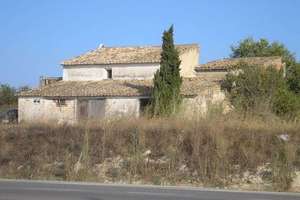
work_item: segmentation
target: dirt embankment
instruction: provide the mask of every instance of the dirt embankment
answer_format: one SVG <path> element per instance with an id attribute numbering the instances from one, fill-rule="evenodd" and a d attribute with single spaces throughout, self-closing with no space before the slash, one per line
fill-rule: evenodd
<path id="1" fill-rule="evenodd" d="M 237 118 L 218 118 L 214 119 L 203 119 L 188 121 L 180 119 L 123 119 L 90 124 L 72 126 L 62 125 L 40 124 L 0 125 L 0 177 L 5 178 L 40 179 L 53 179 L 64 180 L 151 184 L 166 185 L 180 185 L 211 186 L 223 188 L 229 188 L 259 190 L 296 191 L 300 189 L 300 126 L 295 123 L 287 123 L 279 121 L 269 122 L 262 122 L 258 120 L 249 120 L 241 121 Z"/>

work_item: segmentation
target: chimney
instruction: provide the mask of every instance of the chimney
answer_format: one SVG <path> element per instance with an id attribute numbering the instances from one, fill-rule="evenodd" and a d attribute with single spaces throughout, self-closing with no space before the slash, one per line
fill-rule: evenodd
<path id="1" fill-rule="evenodd" d="M 43 87 L 50 84 L 54 83 L 58 81 L 61 81 L 62 79 L 62 77 L 47 77 L 41 76 L 40 79 L 40 85 L 38 86 Z"/>

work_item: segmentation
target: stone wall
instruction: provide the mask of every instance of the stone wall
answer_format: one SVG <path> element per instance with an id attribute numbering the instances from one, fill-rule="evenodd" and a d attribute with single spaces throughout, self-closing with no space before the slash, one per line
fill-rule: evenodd
<path id="1" fill-rule="evenodd" d="M 183 99 L 183 108 L 182 110 L 184 115 L 188 117 L 192 117 L 204 115 L 209 111 L 210 106 L 220 106 L 220 109 L 227 113 L 228 107 L 225 100 L 225 95 L 222 91 L 219 85 L 214 87 L 209 87 L 201 92 L 198 96 L 194 97 L 186 98 Z"/>
<path id="2" fill-rule="evenodd" d="M 44 122 L 63 123 L 67 123 L 71 124 L 85 120 L 89 119 L 96 120 L 107 118 L 120 117 L 125 116 L 129 116 L 138 117 L 140 113 L 140 102 L 139 98 L 118 98 L 99 99 L 95 98 L 75 99 L 65 99 L 65 105 L 58 106 L 55 100 L 51 99 L 34 97 L 20 97 L 18 101 L 19 113 L 19 122 Z"/>
<path id="3" fill-rule="evenodd" d="M 65 101 L 65 105 L 62 105 L 58 106 L 55 100 L 51 99 L 42 98 L 26 97 L 20 97 L 18 100 L 18 106 L 19 122 L 55 122 L 60 123 L 64 122 L 69 123 L 74 123 L 76 120 L 76 100 L 74 99 L 68 99 Z"/>
<path id="4" fill-rule="evenodd" d="M 207 79 L 215 79 L 222 80 L 227 76 L 225 75 L 229 72 L 225 71 L 206 71 L 204 72 L 197 72 L 197 77 L 199 77 Z"/>
<path id="5" fill-rule="evenodd" d="M 116 117 L 129 116 L 138 117 L 140 113 L 140 102 L 139 98 L 109 98 L 111 99 L 106 99 L 106 103 L 105 116 L 108 117 Z"/>
<path id="6" fill-rule="evenodd" d="M 40 121 L 43 116 L 43 110 L 44 112 L 43 105 L 43 100 L 39 98 L 24 97 L 20 97 L 19 99 L 18 97 L 18 121 L 20 122 L 27 121 L 25 122 L 32 121 Z M 40 101 L 40 103 L 34 102 L 36 101 Z"/>
<path id="7" fill-rule="evenodd" d="M 100 120 L 106 118 L 112 118 L 116 117 L 129 116 L 138 117 L 140 112 L 140 102 L 139 98 L 135 97 L 130 98 L 128 97 L 115 97 L 103 99 L 91 98 L 83 98 L 78 99 L 77 104 L 77 121 L 86 120 Z"/>
<path id="8" fill-rule="evenodd" d="M 139 117 L 141 112 L 141 103 L 139 97 L 120 97 L 101 99 L 102 98 L 65 99 L 65 105 L 58 105 L 56 100 L 44 98 L 24 97 L 20 97 L 18 101 L 19 111 L 19 122 L 42 122 L 65 123 L 71 124 L 87 120 L 99 120 L 105 118 L 111 118 L 128 116 L 129 117 Z M 210 105 L 219 104 L 223 104 L 225 97 L 224 93 L 221 91 L 219 86 L 206 88 L 196 97 L 184 98 L 183 103 L 183 114 L 189 117 L 193 117 L 196 115 L 202 115 L 206 113 Z"/>

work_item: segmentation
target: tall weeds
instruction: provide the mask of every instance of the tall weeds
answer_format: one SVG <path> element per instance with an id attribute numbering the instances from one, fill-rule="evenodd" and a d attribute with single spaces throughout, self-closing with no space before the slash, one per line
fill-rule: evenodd
<path id="1" fill-rule="evenodd" d="M 265 121 L 256 118 L 246 119 L 242 122 L 237 114 L 230 116 L 222 116 L 190 120 L 178 118 L 154 119 L 119 119 L 72 126 L 64 125 L 36 124 L 4 125 L 0 127 L 0 177 L 6 177 L 36 179 L 55 179 L 89 181 L 139 182 L 157 184 L 182 184 L 205 185 L 224 187 L 234 183 L 234 177 L 239 177 L 248 172 L 254 173 L 261 166 L 271 164 L 271 177 L 269 181 L 274 190 L 288 190 L 291 184 L 294 170 L 298 167 L 299 159 L 300 126 L 292 122 L 286 122 L 276 119 Z M 282 135 L 287 136 L 286 140 L 281 139 Z"/>

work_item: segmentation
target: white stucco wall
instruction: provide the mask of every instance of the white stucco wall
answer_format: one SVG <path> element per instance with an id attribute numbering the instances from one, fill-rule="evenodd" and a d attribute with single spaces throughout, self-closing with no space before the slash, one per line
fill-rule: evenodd
<path id="1" fill-rule="evenodd" d="M 18 98 L 18 121 L 20 122 L 27 121 L 25 122 L 40 120 L 42 119 L 44 114 L 43 113 L 44 109 L 43 108 L 44 104 L 42 99 L 41 98 L 21 97 L 22 98 Z M 34 103 L 34 100 L 40 101 L 40 103 Z"/>
<path id="2" fill-rule="evenodd" d="M 140 102 L 138 98 L 111 98 L 106 100 L 105 117 L 116 117 L 129 116 L 138 117 L 140 112 L 139 113 L 140 107 Z"/>
<path id="3" fill-rule="evenodd" d="M 108 73 L 107 75 L 107 70 L 101 65 L 79 65 L 75 66 L 64 66 L 63 71 L 63 80 L 68 81 L 83 81 L 96 80 L 94 81 L 100 80 L 107 79 Z"/>
<path id="4" fill-rule="evenodd" d="M 43 98 L 25 97 L 20 97 L 18 101 L 19 113 L 19 122 L 44 122 L 63 123 L 67 123 L 72 124 L 81 121 L 81 119 L 79 116 L 78 99 L 72 99 L 66 100 L 66 105 L 58 106 L 54 100 L 50 99 Z M 139 98 L 125 98 L 118 97 L 114 98 L 111 98 L 99 100 L 93 99 L 88 99 L 87 110 L 88 108 L 88 119 L 98 119 L 119 117 L 126 116 L 138 117 L 140 113 L 140 102 Z M 39 102 L 34 102 L 35 100 L 39 100 Z"/>
<path id="5" fill-rule="evenodd" d="M 155 73 L 159 68 L 160 67 L 159 63 L 151 63 L 149 64 L 126 64 L 114 65 L 110 65 L 110 66 L 112 70 L 112 75 L 113 79 L 142 79 L 140 80 L 147 79 L 151 79 L 153 78 Z"/>
<path id="6" fill-rule="evenodd" d="M 20 97 L 18 100 L 18 106 L 19 122 L 47 122 L 51 121 L 61 123 L 74 123 L 76 120 L 76 101 L 77 100 L 73 99 L 66 100 L 66 105 L 58 106 L 57 105 L 55 101 L 51 99 L 42 98 L 26 97 Z M 34 101 L 39 99 L 39 103 Z"/>
<path id="7" fill-rule="evenodd" d="M 106 79 L 108 78 L 107 68 L 112 70 L 112 78 L 115 79 L 152 79 L 155 73 L 159 67 L 159 63 L 143 63 L 141 64 L 123 64 L 101 65 L 85 65 L 63 66 L 63 80 L 68 81 L 87 81 L 92 80 L 94 81 Z"/>
<path id="8" fill-rule="evenodd" d="M 86 119 L 79 116 L 79 99 L 66 99 L 66 105 L 58 106 L 54 100 L 45 98 L 24 97 L 20 97 L 18 101 L 19 113 L 19 122 L 43 122 L 66 123 L 72 124 L 87 119 L 96 120 L 100 120 L 104 118 L 127 117 L 140 117 L 140 97 L 115 97 L 104 99 L 86 98 L 88 102 L 86 107 L 88 112 Z M 210 105 L 216 104 L 224 106 L 224 112 L 227 112 L 229 108 L 225 100 L 225 94 L 220 89 L 220 87 L 212 87 L 204 90 L 198 96 L 190 98 L 183 98 L 182 112 L 183 116 L 189 117 L 202 116 L 206 114 Z M 39 100 L 39 102 L 34 102 L 35 100 Z"/>
<path id="9" fill-rule="evenodd" d="M 139 64 L 121 64 L 99 65 L 79 65 L 63 66 L 63 80 L 68 81 L 87 81 L 92 80 L 94 81 L 106 79 L 108 78 L 107 68 L 112 70 L 112 79 L 152 79 L 155 73 L 160 67 L 159 63 L 141 63 Z M 199 49 L 195 48 L 191 49 L 180 55 L 181 65 L 181 70 L 180 72 L 183 77 L 194 77 L 195 73 L 194 68 L 198 65 L 199 59 Z"/>

